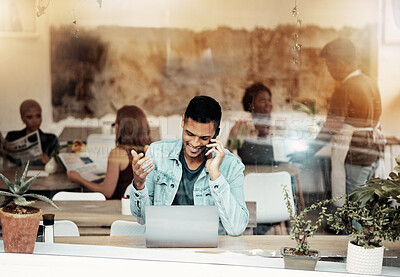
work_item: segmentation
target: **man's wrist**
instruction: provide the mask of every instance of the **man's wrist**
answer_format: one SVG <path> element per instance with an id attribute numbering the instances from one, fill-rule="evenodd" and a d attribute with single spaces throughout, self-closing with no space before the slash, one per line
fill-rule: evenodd
<path id="1" fill-rule="evenodd" d="M 220 177 L 221 175 L 220 171 L 215 171 L 217 172 L 209 172 L 209 174 L 211 181 L 214 181 Z"/>
<path id="2" fill-rule="evenodd" d="M 134 183 L 134 186 L 137 191 L 140 191 L 144 189 L 145 185 L 144 183 L 139 185 L 138 185 Z"/>

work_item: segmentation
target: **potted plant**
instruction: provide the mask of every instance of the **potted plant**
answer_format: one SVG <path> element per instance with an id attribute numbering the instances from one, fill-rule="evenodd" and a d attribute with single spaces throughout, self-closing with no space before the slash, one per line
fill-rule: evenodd
<path id="1" fill-rule="evenodd" d="M 284 259 L 285 268 L 291 269 L 314 270 L 317 262 L 320 259 L 318 250 L 311 250 L 309 245 L 308 238 L 313 236 L 317 231 L 319 227 L 322 223 L 326 214 L 327 205 L 339 200 L 342 197 L 320 201 L 311 205 L 296 215 L 292 209 L 291 200 L 286 185 L 283 185 L 284 197 L 290 218 L 290 233 L 291 239 L 295 240 L 296 244 L 296 247 L 284 247 L 281 249 L 281 253 Z M 310 211 L 316 210 L 320 208 L 321 209 L 317 219 L 313 224 L 311 220 L 305 218 Z"/>
<path id="2" fill-rule="evenodd" d="M 0 196 L 4 196 L 5 200 L 0 205 L 0 215 L 2 226 L 2 233 L 5 252 L 22 253 L 33 253 L 35 243 L 40 220 L 41 220 L 41 210 L 35 207 L 32 207 L 35 201 L 28 201 L 27 198 L 34 198 L 48 203 L 58 209 L 58 208 L 49 198 L 37 194 L 27 193 L 30 186 L 36 179 L 38 174 L 25 182 L 29 165 L 29 160 L 20 179 L 19 180 L 16 172 L 15 177 L 15 183 L 13 184 L 3 175 L 0 172 L 0 178 L 4 181 L 10 192 L 0 191 Z"/>
<path id="3" fill-rule="evenodd" d="M 400 208 L 394 203 L 400 199 L 400 163 L 400 155 L 396 160 L 397 165 L 394 169 L 397 173 L 391 172 L 388 179 L 373 178 L 349 194 L 347 201 L 333 213 L 328 216 L 328 223 L 332 229 L 338 233 L 343 231 L 353 238 L 348 244 L 346 268 L 349 273 L 372 274 L 380 274 L 382 269 L 383 255 L 384 251 L 383 240 L 395 241 L 400 239 Z"/>

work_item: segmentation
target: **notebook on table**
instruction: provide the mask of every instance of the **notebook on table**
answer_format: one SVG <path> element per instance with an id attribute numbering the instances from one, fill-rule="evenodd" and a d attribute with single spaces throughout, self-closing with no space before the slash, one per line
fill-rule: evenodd
<path id="1" fill-rule="evenodd" d="M 146 206 L 146 247 L 167 247 L 171 248 L 178 247 L 191 247 L 195 248 L 202 247 L 218 247 L 218 234 L 219 218 L 218 211 L 216 206 Z"/>

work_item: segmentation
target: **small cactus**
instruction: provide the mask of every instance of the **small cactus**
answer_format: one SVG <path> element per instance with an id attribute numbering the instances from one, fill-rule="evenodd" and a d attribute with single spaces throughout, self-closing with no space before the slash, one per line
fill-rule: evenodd
<path id="1" fill-rule="evenodd" d="M 15 177 L 15 181 L 13 185 L 10 180 L 0 173 L 0 177 L 6 185 L 10 192 L 0 191 L 0 196 L 4 196 L 5 200 L 0 203 L 0 208 L 5 206 L 13 201 L 16 206 L 29 206 L 33 205 L 36 201 L 28 201 L 25 197 L 34 198 L 43 201 L 50 204 L 57 209 L 59 209 L 52 200 L 44 196 L 36 194 L 30 193 L 26 193 L 33 182 L 35 181 L 39 174 L 38 174 L 26 181 L 25 180 L 27 175 L 29 164 L 29 160 L 22 175 L 18 180 L 18 175 L 16 171 Z"/>

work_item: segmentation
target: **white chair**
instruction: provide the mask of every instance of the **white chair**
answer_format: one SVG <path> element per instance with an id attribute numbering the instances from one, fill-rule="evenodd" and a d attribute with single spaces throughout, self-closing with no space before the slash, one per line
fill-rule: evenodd
<path id="1" fill-rule="evenodd" d="M 244 192 L 246 201 L 256 201 L 256 213 L 257 223 L 270 223 L 275 225 L 275 231 L 279 234 L 279 228 L 274 224 L 280 224 L 281 234 L 287 234 L 284 222 L 290 219 L 284 198 L 283 188 L 282 185 L 286 185 L 288 190 L 293 211 L 295 212 L 290 173 L 282 171 L 284 172 L 262 173 L 249 173 L 244 176 Z"/>
<path id="2" fill-rule="evenodd" d="M 129 196 L 132 188 L 132 186 L 133 185 L 129 184 L 126 189 L 124 193 L 124 196 Z"/>
<path id="3" fill-rule="evenodd" d="M 107 162 L 108 156 L 110 152 L 116 146 L 115 139 L 115 135 L 111 134 L 91 134 L 87 137 L 86 150 L 90 157 L 100 169 L 107 170 Z"/>
<path id="4" fill-rule="evenodd" d="M 60 191 L 55 194 L 52 199 L 54 201 L 104 201 L 107 199 L 106 198 L 102 193 L 98 192 L 74 192 Z"/>
<path id="5" fill-rule="evenodd" d="M 61 220 L 59 221 L 55 221 L 54 224 L 54 236 L 80 236 L 79 230 L 77 225 L 72 221 L 66 220 Z"/>
<path id="6" fill-rule="evenodd" d="M 110 232 L 110 236 L 144 236 L 145 234 L 145 225 L 142 225 L 138 224 L 140 223 L 121 220 L 117 220 L 112 223 Z"/>

